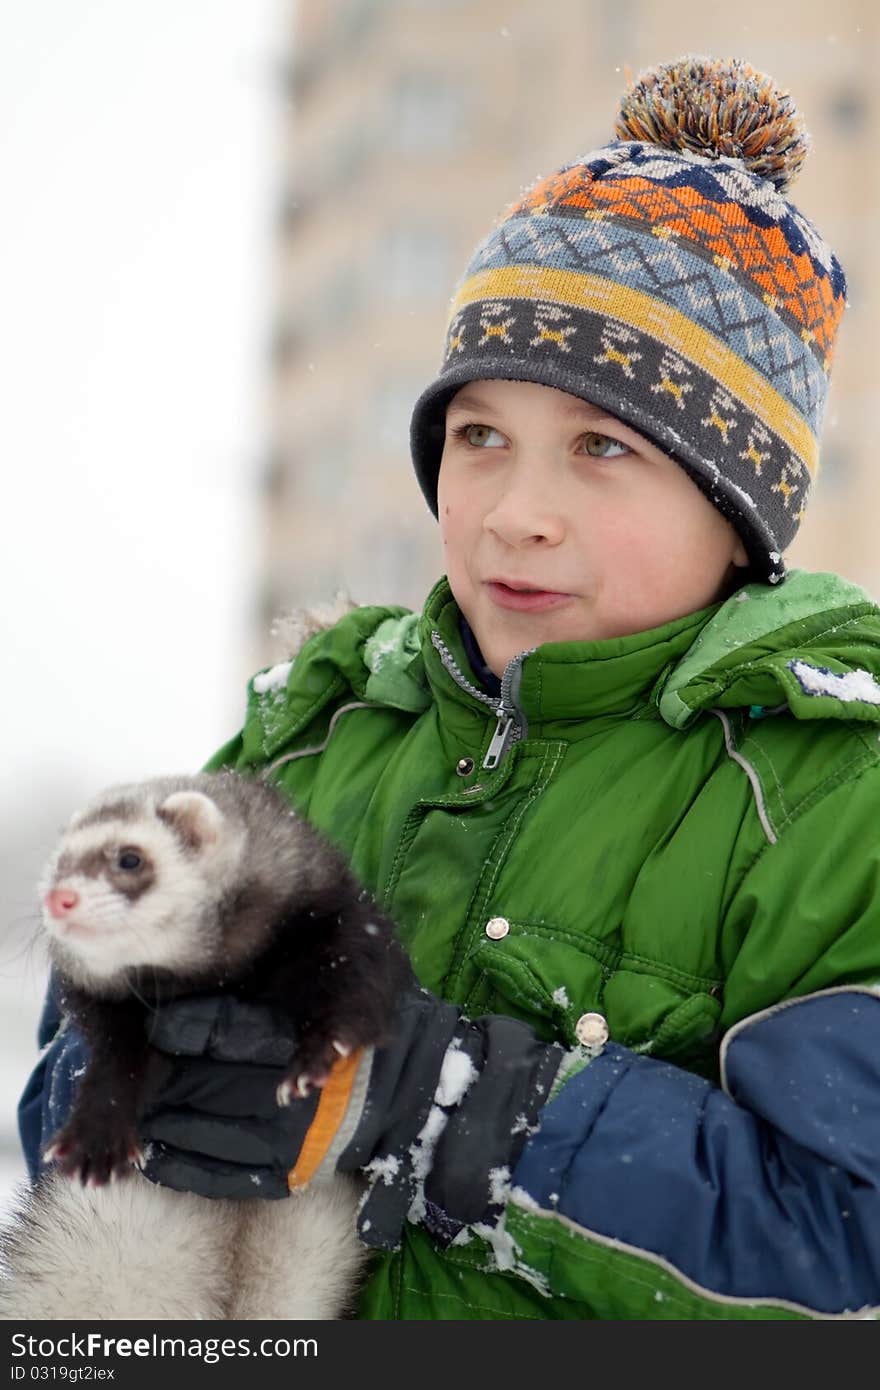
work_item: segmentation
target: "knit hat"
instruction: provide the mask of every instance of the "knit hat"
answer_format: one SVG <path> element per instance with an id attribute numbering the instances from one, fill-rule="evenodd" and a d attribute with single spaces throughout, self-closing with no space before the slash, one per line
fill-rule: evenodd
<path id="1" fill-rule="evenodd" d="M 738 531 L 749 553 L 753 577 L 775 584 L 785 576 L 782 553 L 796 535 L 815 472 L 833 345 L 847 295 L 843 270 L 814 227 L 784 195 L 803 163 L 810 142 L 790 97 L 745 62 L 691 56 L 644 72 L 623 97 L 611 142 L 536 183 L 507 210 L 475 252 L 454 294 L 440 374 L 417 400 L 411 423 L 412 456 L 420 485 L 435 516 L 447 403 L 464 382 L 480 379 L 524 380 L 555 387 L 609 410 L 671 455 Z"/>

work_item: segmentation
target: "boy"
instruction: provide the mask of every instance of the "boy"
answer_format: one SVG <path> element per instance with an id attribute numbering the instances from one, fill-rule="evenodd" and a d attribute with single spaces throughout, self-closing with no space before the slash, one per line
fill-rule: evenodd
<path id="1" fill-rule="evenodd" d="M 360 1311 L 369 1318 L 756 1318 L 868 1316 L 880 1306 L 880 932 L 878 928 L 878 611 L 862 592 L 832 575 L 785 574 L 782 553 L 797 530 L 814 467 L 829 358 L 846 291 L 841 269 L 815 231 L 780 192 L 803 158 L 804 134 L 788 100 L 744 64 L 687 59 L 644 75 L 626 98 L 613 144 L 535 186 L 478 247 L 453 306 L 443 370 L 416 405 L 411 439 L 418 478 L 440 522 L 447 568 L 421 614 L 360 608 L 310 640 L 292 663 L 254 680 L 244 731 L 212 763 L 272 776 L 308 818 L 346 850 L 357 873 L 394 916 L 422 987 L 405 998 L 389 1048 L 341 1063 L 320 1097 L 296 1102 L 273 1129 L 241 1112 L 256 1073 L 246 1062 L 181 1061 L 149 1172 L 156 1180 L 210 1195 L 252 1196 L 255 1165 L 263 1194 L 282 1197 L 322 1164 L 364 1171 L 372 1179 L 359 1230 L 380 1251 Z M 49 1051 L 22 1104 L 22 1129 L 32 1155 L 64 1113 L 63 1078 L 75 1054 L 71 1040 Z M 186 1004 L 167 1010 L 156 1041 L 179 1052 Z"/>

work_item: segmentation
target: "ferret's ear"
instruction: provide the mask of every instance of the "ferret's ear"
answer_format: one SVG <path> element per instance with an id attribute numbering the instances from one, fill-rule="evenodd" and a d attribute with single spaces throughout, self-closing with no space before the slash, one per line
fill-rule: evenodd
<path id="1" fill-rule="evenodd" d="M 157 808 L 157 815 L 174 829 L 187 847 L 198 850 L 212 846 L 219 840 L 224 817 L 214 801 L 202 793 L 193 791 L 181 791 L 170 794 Z"/>

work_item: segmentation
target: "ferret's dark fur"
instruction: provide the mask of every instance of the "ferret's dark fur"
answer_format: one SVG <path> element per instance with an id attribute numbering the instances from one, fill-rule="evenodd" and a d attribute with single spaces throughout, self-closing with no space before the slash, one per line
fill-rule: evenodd
<path id="1" fill-rule="evenodd" d="M 67 1122 L 49 1146 L 55 1166 L 26 1197 L 16 1223 L 1 1239 L 7 1274 L 0 1288 L 0 1315 L 6 1318 L 318 1318 L 344 1315 L 366 1255 L 353 1233 L 359 1189 L 351 1180 L 333 1175 L 282 1201 L 215 1201 L 151 1185 L 131 1167 L 139 1158 L 138 1120 L 157 1059 L 148 1042 L 152 1009 L 178 996 L 224 992 L 280 1010 L 290 1019 L 298 1043 L 278 1092 L 279 1105 L 324 1083 L 337 1056 L 387 1040 L 394 1000 L 410 971 L 390 924 L 354 877 L 341 855 L 264 782 L 226 773 L 162 779 L 111 789 L 72 819 L 44 876 L 44 921 L 67 1015 L 88 1041 L 91 1056 Z"/>

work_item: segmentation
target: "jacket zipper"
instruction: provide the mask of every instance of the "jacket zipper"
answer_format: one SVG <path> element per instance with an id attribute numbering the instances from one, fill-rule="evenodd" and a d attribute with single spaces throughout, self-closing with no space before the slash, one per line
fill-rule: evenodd
<path id="1" fill-rule="evenodd" d="M 483 770 L 495 770 L 510 747 L 527 736 L 528 726 L 526 718 L 517 701 L 524 659 L 537 649 L 527 649 L 513 657 L 504 668 L 501 679 L 500 697 L 496 699 L 482 691 L 466 678 L 438 632 L 434 631 L 431 635 L 431 640 L 445 667 L 457 685 L 469 694 L 492 709 L 496 717 L 496 727 L 482 765 Z"/>

